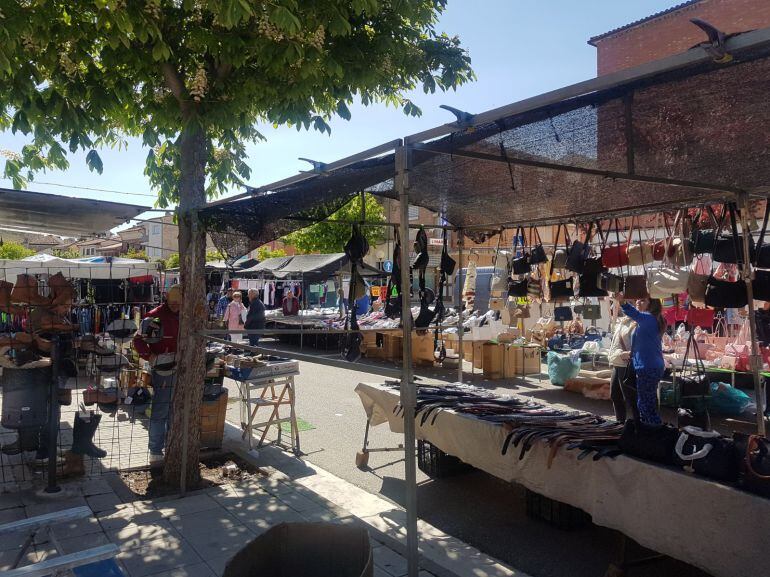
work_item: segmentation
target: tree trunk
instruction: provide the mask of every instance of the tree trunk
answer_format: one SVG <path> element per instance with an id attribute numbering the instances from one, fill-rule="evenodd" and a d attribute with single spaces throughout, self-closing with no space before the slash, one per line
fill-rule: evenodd
<path id="1" fill-rule="evenodd" d="M 172 486 L 180 486 L 183 470 L 187 489 L 195 488 L 200 481 L 199 468 L 200 436 L 200 413 L 202 398 L 202 386 L 205 375 L 205 341 L 199 335 L 205 327 L 206 312 L 205 301 L 205 264 L 206 236 L 205 231 L 198 223 L 197 211 L 205 205 L 205 170 L 208 148 L 205 135 L 195 121 L 187 122 L 180 137 L 180 162 L 179 207 L 177 212 L 179 236 L 180 282 L 183 292 L 177 353 L 177 376 L 173 399 L 172 421 L 168 436 L 164 473 L 164 482 Z M 186 438 L 186 463 L 183 456 Z"/>

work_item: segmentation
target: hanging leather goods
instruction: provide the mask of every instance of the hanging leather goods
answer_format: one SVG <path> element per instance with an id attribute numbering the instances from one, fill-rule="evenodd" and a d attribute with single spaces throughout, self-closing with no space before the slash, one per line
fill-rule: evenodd
<path id="1" fill-rule="evenodd" d="M 614 219 L 615 223 L 616 242 L 615 244 L 602 247 L 601 257 L 603 266 L 607 268 L 619 268 L 628 265 L 628 255 L 627 251 L 628 247 L 628 240 L 622 243 L 620 242 L 619 227 L 619 219 Z"/>
<path id="2" fill-rule="evenodd" d="M 538 228 L 533 226 L 530 230 L 530 243 L 531 249 L 529 259 L 530 264 L 535 265 L 545 263 L 547 262 L 547 257 L 539 232 Z M 535 238 L 537 239 L 535 243 Z"/>
<path id="3" fill-rule="evenodd" d="M 529 255 L 526 250 L 523 227 L 518 227 L 515 232 L 513 246 L 513 252 L 511 264 L 512 273 L 516 275 L 521 275 L 530 273 L 532 269 L 529 258 Z M 521 256 L 517 256 L 517 248 L 520 248 L 521 252 Z"/>
<path id="4" fill-rule="evenodd" d="M 735 203 L 730 202 L 727 206 L 729 221 L 731 228 L 731 234 L 727 235 L 722 233 L 722 230 L 718 231 L 713 250 L 713 260 L 717 262 L 726 263 L 743 263 L 747 261 L 744 257 L 743 234 L 748 234 L 749 248 L 748 262 L 754 262 L 756 255 L 756 251 L 753 237 L 749 231 L 743 231 L 739 234 L 737 229 L 736 208 Z"/>
<path id="5" fill-rule="evenodd" d="M 582 265 L 583 271 L 579 276 L 578 296 L 583 297 L 604 297 L 608 296 L 607 290 L 601 287 L 601 274 L 606 271 L 602 263 L 601 256 L 596 256 L 592 247 L 590 233 L 591 229 L 589 226 L 589 235 L 586 241 L 587 249 L 586 253 L 587 255 Z M 602 242 L 602 247 L 605 243 L 605 238 L 602 232 L 600 223 L 596 222 L 596 230 Z"/>
<path id="6" fill-rule="evenodd" d="M 590 247 L 590 242 L 593 224 L 590 223 L 586 233 L 586 238 L 585 242 L 579 240 L 579 238 L 575 239 L 568 251 L 567 260 L 565 266 L 566 269 L 579 274 L 583 272 L 585 262 L 589 255 Z M 576 225 L 576 234 L 579 234 L 579 227 Z"/>
<path id="7" fill-rule="evenodd" d="M 566 266 L 568 255 L 569 238 L 566 225 L 558 224 L 557 230 L 554 241 L 554 251 L 552 259 L 552 269 L 564 269 Z M 563 249 L 558 248 L 558 244 L 560 233 L 563 227 L 564 228 L 565 244 Z"/>

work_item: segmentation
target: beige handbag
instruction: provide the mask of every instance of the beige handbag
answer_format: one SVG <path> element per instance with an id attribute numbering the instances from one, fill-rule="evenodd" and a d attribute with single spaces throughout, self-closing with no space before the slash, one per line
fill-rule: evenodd
<path id="1" fill-rule="evenodd" d="M 639 240 L 637 243 L 629 243 L 627 251 L 629 266 L 640 266 L 654 262 L 654 242 L 649 240 L 642 240 L 641 233 L 641 226 L 637 224 L 637 229 Z M 629 233 L 629 240 L 631 240 L 634 221 L 632 217 L 631 230 Z"/>

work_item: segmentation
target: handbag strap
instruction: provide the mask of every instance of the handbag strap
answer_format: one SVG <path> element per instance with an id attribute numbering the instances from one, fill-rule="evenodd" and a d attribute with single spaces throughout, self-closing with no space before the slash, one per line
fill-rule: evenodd
<path id="1" fill-rule="evenodd" d="M 758 241 L 756 248 L 755 265 L 759 257 L 759 253 L 762 247 L 764 240 L 765 235 L 770 217 L 770 200 L 766 200 L 766 206 L 763 221 L 763 223 Z"/>
<path id="2" fill-rule="evenodd" d="M 682 367 L 683 369 L 683 374 L 689 355 L 690 348 L 692 345 L 695 359 L 695 366 L 694 373 L 704 375 L 706 374 L 705 366 L 702 361 L 697 342 L 694 337 L 694 330 L 691 330 L 689 335 Z"/>
<path id="3" fill-rule="evenodd" d="M 542 246 L 542 241 L 541 236 L 540 236 L 538 227 L 534 226 L 533 225 L 530 229 L 530 246 L 534 246 L 535 245 L 534 238 L 538 239 L 537 240 L 537 244 Z"/>
<path id="4" fill-rule="evenodd" d="M 642 239 L 641 232 L 641 225 L 637 219 L 637 230 L 639 241 L 640 248 L 641 258 L 643 273 L 646 277 L 646 269 L 644 259 L 645 261 L 644 254 L 644 243 Z M 632 221 L 633 223 L 633 216 Z"/>

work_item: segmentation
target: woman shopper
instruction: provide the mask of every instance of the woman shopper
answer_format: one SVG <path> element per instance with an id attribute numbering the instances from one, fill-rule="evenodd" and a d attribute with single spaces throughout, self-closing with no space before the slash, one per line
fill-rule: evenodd
<path id="1" fill-rule="evenodd" d="M 266 322 L 265 315 L 265 306 L 259 298 L 259 292 L 255 289 L 248 289 L 249 304 L 246 319 L 243 327 L 248 330 L 264 330 Z M 248 334 L 249 345 L 254 347 L 258 346 L 261 334 Z"/>
<path id="2" fill-rule="evenodd" d="M 243 328 L 243 319 L 242 315 L 246 309 L 245 308 L 242 302 L 242 296 L 241 292 L 237 291 L 232 294 L 233 299 L 228 305 L 223 316 L 223 320 L 227 323 L 230 339 L 235 342 L 241 340 L 242 334 L 240 333 L 233 333 L 233 331 Z"/>
<path id="3" fill-rule="evenodd" d="M 637 400 L 637 405 L 640 421 L 647 424 L 661 424 L 662 422 L 657 410 L 657 389 L 665 367 L 662 351 L 661 338 L 666 328 L 666 322 L 662 315 L 662 305 L 660 300 L 647 298 L 638 299 L 635 306 L 624 302 L 622 293 L 619 298 L 623 312 L 638 325 L 634 332 L 631 348 L 631 357 L 636 376 Z"/>
<path id="4" fill-rule="evenodd" d="M 630 406 L 634 420 L 638 422 L 637 397 L 636 388 L 627 382 L 626 375 L 629 365 L 633 335 L 637 324 L 629 317 L 618 311 L 619 313 L 608 354 L 608 359 L 612 369 L 610 396 L 612 401 L 616 420 L 622 423 L 627 419 L 627 407 Z"/>

